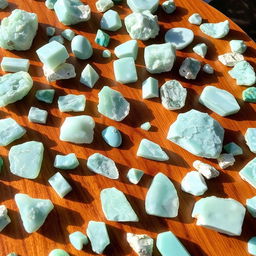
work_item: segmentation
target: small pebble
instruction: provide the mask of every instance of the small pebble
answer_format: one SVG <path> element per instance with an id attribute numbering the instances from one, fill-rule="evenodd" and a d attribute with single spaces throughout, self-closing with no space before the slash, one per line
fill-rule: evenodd
<path id="1" fill-rule="evenodd" d="M 228 154 L 224 153 L 225 154 L 221 154 L 217 160 L 220 167 L 220 168 L 225 169 L 230 166 L 233 166 L 235 162 L 235 159 L 233 155 L 232 154 Z"/>
<path id="2" fill-rule="evenodd" d="M 168 0 L 162 3 L 162 9 L 163 9 L 165 13 L 170 14 L 171 14 L 176 10 L 176 6 L 174 0 Z"/>
<path id="3" fill-rule="evenodd" d="M 146 122 L 144 123 L 139 127 L 142 129 L 148 131 L 151 127 L 151 126 L 150 122 Z"/>
<path id="4" fill-rule="evenodd" d="M 58 35 L 54 36 L 49 39 L 49 43 L 53 41 L 56 41 L 61 44 L 64 44 L 64 39 L 61 35 Z"/>
<path id="5" fill-rule="evenodd" d="M 70 256 L 67 252 L 61 249 L 55 249 L 51 251 L 48 256 Z"/>
<path id="6" fill-rule="evenodd" d="M 108 50 L 103 50 L 102 55 L 103 58 L 110 58 L 111 56 L 111 52 Z"/>
<path id="7" fill-rule="evenodd" d="M 110 126 L 106 128 L 102 131 L 102 136 L 104 140 L 109 146 L 114 147 L 119 147 L 122 143 L 122 136 L 119 130 L 112 126 Z"/>
<path id="8" fill-rule="evenodd" d="M 53 27 L 47 27 L 46 30 L 46 34 L 49 36 L 53 36 L 55 33 L 56 29 Z"/>
<path id="9" fill-rule="evenodd" d="M 256 255 L 256 236 L 252 237 L 248 242 L 248 250 L 249 254 L 254 255 Z"/>
<path id="10" fill-rule="evenodd" d="M 243 40 L 231 40 L 230 43 L 231 51 L 233 52 L 242 54 L 246 51 L 247 47 L 247 46 Z"/>
<path id="11" fill-rule="evenodd" d="M 188 20 L 191 24 L 198 25 L 198 26 L 201 25 L 202 22 L 202 18 L 200 14 L 196 13 L 195 13 L 191 15 Z"/>
<path id="12" fill-rule="evenodd" d="M 208 64 L 205 64 L 203 67 L 203 71 L 208 74 L 214 74 L 214 70 L 212 66 Z"/>

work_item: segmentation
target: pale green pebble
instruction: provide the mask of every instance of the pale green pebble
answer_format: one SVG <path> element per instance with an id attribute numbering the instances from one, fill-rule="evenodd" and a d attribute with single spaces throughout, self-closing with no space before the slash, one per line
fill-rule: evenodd
<path id="1" fill-rule="evenodd" d="M 192 79 L 196 79 L 199 72 L 201 68 L 201 62 L 196 59 L 188 57 L 182 62 L 181 68 L 180 66 L 179 72 L 180 76 L 184 77 L 189 80 Z"/>
<path id="2" fill-rule="evenodd" d="M 78 35 L 74 37 L 71 42 L 71 49 L 75 57 L 79 59 L 86 60 L 84 59 L 89 59 L 93 54 L 93 49 L 90 42 L 86 37 L 79 35 Z"/>
<path id="3" fill-rule="evenodd" d="M 256 153 L 256 128 L 248 128 L 245 134 L 245 139 L 246 143 L 248 146 L 251 152 Z"/>
<path id="4" fill-rule="evenodd" d="M 112 7 L 114 6 L 114 4 L 112 0 L 98 0 L 95 5 L 96 5 L 97 10 L 100 12 L 104 12 L 108 10 Z"/>
<path id="5" fill-rule="evenodd" d="M 30 122 L 42 124 L 46 124 L 48 113 L 46 110 L 43 110 L 35 107 L 31 107 L 29 111 L 28 118 Z"/>
<path id="6" fill-rule="evenodd" d="M 255 196 L 251 198 L 246 200 L 246 205 L 247 209 L 251 215 L 255 218 L 256 218 L 256 196 Z"/>
<path id="7" fill-rule="evenodd" d="M 4 158 L 0 157 L 0 172 L 2 171 L 4 164 L 3 159 Z"/>
<path id="8" fill-rule="evenodd" d="M 97 33 L 95 38 L 95 42 L 101 46 L 105 47 L 109 47 L 108 46 L 110 42 L 110 36 L 106 33 L 99 29 L 98 28 Z"/>
<path id="9" fill-rule="evenodd" d="M 69 94 L 65 96 L 60 96 L 58 99 L 58 107 L 61 112 L 80 112 L 84 111 L 86 103 L 86 99 L 84 95 L 79 95 Z"/>
<path id="10" fill-rule="evenodd" d="M 45 3 L 45 4 L 47 8 L 52 10 L 53 8 L 54 10 L 54 4 L 58 1 L 56 0 L 46 0 Z"/>
<path id="11" fill-rule="evenodd" d="M 6 256 L 17 256 L 19 255 L 13 252 L 11 253 L 10 253 Z"/>
<path id="12" fill-rule="evenodd" d="M 137 59 L 138 51 L 138 45 L 137 40 L 130 40 L 126 42 L 115 47 L 114 52 L 115 54 L 118 58 L 133 57 L 135 61 Z"/>
<path id="13" fill-rule="evenodd" d="M 210 74 L 214 74 L 214 70 L 212 66 L 208 64 L 205 64 L 202 69 L 205 73 Z"/>
<path id="14" fill-rule="evenodd" d="M 93 88 L 96 83 L 99 79 L 99 75 L 98 74 L 93 67 L 89 64 L 87 64 L 85 68 L 83 70 L 81 74 L 80 81 L 83 84 L 90 88 Z"/>
<path id="15" fill-rule="evenodd" d="M 1 64 L 1 67 L 3 71 L 8 72 L 16 72 L 23 71 L 28 72 L 30 64 L 28 59 L 14 58 L 8 57 L 3 57 Z"/>
<path id="16" fill-rule="evenodd" d="M 8 4 L 9 5 L 7 0 L 0 0 L 0 9 L 2 9 L 2 10 L 6 8 L 7 8 Z"/>
<path id="17" fill-rule="evenodd" d="M 143 176 L 144 174 L 145 173 L 141 170 L 135 168 L 131 168 L 131 170 L 130 168 L 127 174 L 127 177 L 130 182 L 134 184 L 138 184 Z"/>
<path id="18" fill-rule="evenodd" d="M 254 87 L 249 88 L 245 89 L 242 93 L 242 97 L 245 102 L 247 102 L 256 103 L 256 88 Z"/>
<path id="19" fill-rule="evenodd" d="M 256 158 L 255 158 L 249 162 L 240 170 L 239 174 L 243 180 L 244 180 L 249 183 L 249 184 L 255 188 L 256 188 L 256 179 L 255 175 L 256 163 Z"/>
<path id="20" fill-rule="evenodd" d="M 55 249 L 51 251 L 48 256 L 70 256 L 67 252 L 61 249 Z"/>
<path id="21" fill-rule="evenodd" d="M 256 255 L 256 236 L 252 237 L 248 242 L 247 249 L 248 247 L 248 253 L 252 255 Z"/>
<path id="22" fill-rule="evenodd" d="M 76 231 L 76 232 L 71 233 L 69 236 L 70 243 L 72 244 L 74 248 L 78 250 L 82 250 L 84 245 L 87 245 L 89 241 L 88 240 L 87 236 L 81 232 L 80 231 Z"/>
<path id="23" fill-rule="evenodd" d="M 122 143 L 122 136 L 120 131 L 114 127 L 112 126 L 107 126 L 102 132 L 102 136 L 104 140 L 109 146 L 114 147 L 119 147 Z"/>
<path id="24" fill-rule="evenodd" d="M 100 194 L 101 204 L 105 217 L 110 221 L 123 222 L 138 222 L 139 220 L 137 215 L 130 204 L 123 192 L 113 187 L 114 188 L 107 188 L 102 190 Z"/>
<path id="25" fill-rule="evenodd" d="M 229 32 L 230 30 L 230 25 L 228 20 L 225 20 L 227 21 L 216 23 L 204 23 L 200 25 L 200 28 L 203 33 L 213 38 L 217 38 L 217 39 L 225 37 Z"/>
<path id="26" fill-rule="evenodd" d="M 243 153 L 243 149 L 235 143 L 233 142 L 227 144 L 223 147 L 224 149 L 228 154 L 232 154 L 234 156 L 242 155 Z"/>
<path id="27" fill-rule="evenodd" d="M 149 76 L 142 84 L 142 98 L 145 99 L 149 99 L 159 97 L 159 96 L 158 80 L 157 79 L 150 77 Z"/>
<path id="28" fill-rule="evenodd" d="M 55 33 L 56 29 L 53 27 L 48 27 L 47 26 L 46 31 L 47 36 L 53 36 Z"/>
<path id="29" fill-rule="evenodd" d="M 116 11 L 112 10 L 108 10 L 108 11 L 104 13 L 100 22 L 100 25 L 101 29 L 109 31 L 115 31 L 119 30 L 122 26 L 121 20 L 119 15 Z"/>
<path id="30" fill-rule="evenodd" d="M 8 210 L 5 205 L 0 205 L 0 232 L 9 224 L 11 223 L 11 220 L 9 216 L 8 215 Z"/>
<path id="31" fill-rule="evenodd" d="M 51 104 L 53 101 L 55 93 L 55 90 L 53 89 L 44 89 L 42 90 L 37 90 L 35 96 L 37 99 L 38 100 L 46 103 Z"/>
<path id="32" fill-rule="evenodd" d="M 111 58 L 111 52 L 108 50 L 103 50 L 102 55 L 103 58 Z"/>
<path id="33" fill-rule="evenodd" d="M 63 37 L 69 41 L 73 41 L 72 40 L 75 36 L 75 32 L 73 30 L 69 29 L 65 29 L 61 34 Z"/>
<path id="34" fill-rule="evenodd" d="M 69 153 L 71 154 L 63 155 L 56 155 L 54 163 L 54 167 L 59 169 L 68 170 L 74 169 L 79 166 L 79 162 L 75 154 L 73 153 Z"/>
<path id="35" fill-rule="evenodd" d="M 176 5 L 174 1 L 175 0 L 166 0 L 168 1 L 164 1 L 161 6 L 165 13 L 170 14 L 172 14 L 176 9 Z"/>
<path id="36" fill-rule="evenodd" d="M 147 131 L 150 130 L 151 126 L 150 122 L 146 122 L 144 123 L 139 127 L 142 129 Z"/>
<path id="37" fill-rule="evenodd" d="M 198 25 L 198 26 L 201 25 L 202 22 L 202 18 L 200 14 L 196 13 L 195 13 L 191 15 L 188 20 L 191 24 Z"/>
<path id="38" fill-rule="evenodd" d="M 234 52 L 242 54 L 247 50 L 247 46 L 243 40 L 231 40 L 230 43 L 231 51 Z"/>
<path id="39" fill-rule="evenodd" d="M 57 35 L 52 37 L 49 39 L 49 42 L 56 41 L 61 44 L 64 44 L 64 39 L 61 35 Z"/>
<path id="40" fill-rule="evenodd" d="M 152 13 L 154 13 L 157 9 L 159 5 L 159 0 L 127 0 L 127 3 L 129 7 L 133 12 L 137 12 L 150 11 Z"/>
<path id="41" fill-rule="evenodd" d="M 200 43 L 193 47 L 193 50 L 195 53 L 203 58 L 204 58 L 207 52 L 208 48 L 208 46 L 204 43 Z"/>

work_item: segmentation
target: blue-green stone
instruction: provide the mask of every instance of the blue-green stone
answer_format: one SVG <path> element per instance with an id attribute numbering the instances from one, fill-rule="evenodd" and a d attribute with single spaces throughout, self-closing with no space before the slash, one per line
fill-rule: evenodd
<path id="1" fill-rule="evenodd" d="M 74 248 L 78 250 L 82 250 L 84 245 L 87 245 L 89 241 L 88 240 L 87 236 L 81 232 L 80 231 L 76 231 L 76 232 L 71 233 L 69 236 L 70 243 L 72 244 Z"/>
<path id="2" fill-rule="evenodd" d="M 54 163 L 54 167 L 59 169 L 68 170 L 74 169 L 79 166 L 79 162 L 75 154 L 73 153 L 69 153 L 71 154 L 63 155 L 56 155 Z"/>
<path id="3" fill-rule="evenodd" d="M 246 205 L 247 209 L 251 215 L 255 218 L 256 218 L 256 196 L 255 196 L 251 198 L 246 200 Z"/>
<path id="4" fill-rule="evenodd" d="M 248 248 L 248 253 L 252 255 L 256 255 L 256 236 L 255 236 L 249 239 L 251 240 L 248 241 L 247 250 Z"/>
<path id="5" fill-rule="evenodd" d="M 8 215 L 8 211 L 5 205 L 0 205 L 0 232 L 9 224 L 11 223 L 11 220 L 9 216 Z"/>
<path id="6" fill-rule="evenodd" d="M 230 43 L 231 51 L 234 52 L 242 54 L 246 51 L 247 47 L 247 46 L 243 40 L 231 40 Z"/>
<path id="7" fill-rule="evenodd" d="M 136 40 L 130 40 L 126 42 L 121 44 L 116 47 L 115 46 L 114 52 L 115 54 L 118 58 L 133 57 L 134 61 L 135 60 L 137 59 L 138 49 L 138 44 Z"/>
<path id="8" fill-rule="evenodd" d="M 229 33 L 230 29 L 229 22 L 227 19 L 226 21 L 217 23 L 204 23 L 200 25 L 200 30 L 205 34 L 213 38 L 222 38 L 226 36 Z"/>
<path id="9" fill-rule="evenodd" d="M 159 5 L 159 0 L 127 0 L 127 3 L 130 9 L 134 12 L 138 12 L 149 11 L 153 13 L 156 11 Z"/>
<path id="10" fill-rule="evenodd" d="M 256 153 L 256 139 L 255 141 L 256 135 L 256 128 L 248 128 L 245 134 L 245 139 L 246 143 L 248 146 L 251 152 Z"/>
<path id="11" fill-rule="evenodd" d="M 228 154 L 232 154 L 234 156 L 242 155 L 243 153 L 243 149 L 235 143 L 233 142 L 227 144 L 223 147 L 224 149 Z"/>
<path id="12" fill-rule="evenodd" d="M 144 174 L 145 173 L 141 170 L 135 168 L 131 168 L 131 170 L 130 168 L 127 174 L 127 177 L 130 182 L 134 184 L 138 184 L 143 176 Z"/>
<path id="13" fill-rule="evenodd" d="M 98 30 L 95 38 L 95 42 L 101 46 L 106 47 L 108 47 L 110 40 L 110 36 L 106 33 L 99 29 Z"/>
<path id="14" fill-rule="evenodd" d="M 51 251 L 48 256 L 70 256 L 67 252 L 61 249 L 55 249 Z"/>
<path id="15" fill-rule="evenodd" d="M 53 101 L 55 93 L 55 90 L 53 89 L 44 89 L 42 90 L 37 90 L 35 96 L 37 99 L 38 100 L 46 103 L 51 104 Z"/>
<path id="16" fill-rule="evenodd" d="M 69 94 L 65 96 L 60 96 L 58 99 L 58 107 L 61 112 L 80 112 L 84 111 L 86 103 L 86 99 L 84 95 L 79 95 Z"/>
<path id="17" fill-rule="evenodd" d="M 242 92 L 242 97 L 245 102 L 256 103 L 256 89 L 255 87 L 251 87 L 246 89 Z"/>
<path id="18" fill-rule="evenodd" d="M 73 41 L 72 40 L 75 36 L 75 32 L 73 30 L 69 29 L 65 29 L 61 34 L 63 37 L 69 41 Z"/>
<path id="19" fill-rule="evenodd" d="M 119 130 L 112 126 L 107 126 L 102 132 L 102 136 L 104 140 L 109 146 L 114 147 L 119 147 L 122 143 L 122 136 Z"/>
<path id="20" fill-rule="evenodd" d="M 240 170 L 239 174 L 243 180 L 244 180 L 249 183 L 249 184 L 255 188 L 256 188 L 256 158 L 255 158 L 249 162 Z"/>
<path id="21" fill-rule="evenodd" d="M 116 11 L 112 10 L 108 10 L 108 11 L 104 13 L 100 22 L 100 25 L 101 29 L 109 31 L 115 31 L 119 30 L 122 26 L 122 23 L 119 15 Z"/>
<path id="22" fill-rule="evenodd" d="M 86 37 L 79 35 L 78 35 L 74 37 L 71 42 L 71 49 L 73 53 L 76 58 L 81 59 L 83 60 L 88 59 L 92 56 L 93 52 L 93 49 L 90 42 Z"/>

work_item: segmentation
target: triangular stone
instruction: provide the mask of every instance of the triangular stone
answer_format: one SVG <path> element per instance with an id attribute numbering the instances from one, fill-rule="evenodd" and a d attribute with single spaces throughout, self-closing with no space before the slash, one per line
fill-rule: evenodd
<path id="1" fill-rule="evenodd" d="M 119 58 L 129 57 L 133 57 L 135 61 L 137 59 L 138 49 L 138 44 L 136 40 L 130 40 L 126 42 L 122 44 L 121 44 L 114 49 L 114 51 L 115 55 Z"/>
<path id="2" fill-rule="evenodd" d="M 87 64 L 83 71 L 82 71 L 81 75 L 80 82 L 90 88 L 93 88 L 97 81 L 98 81 L 99 77 L 98 73 L 96 72 L 90 64 Z"/>

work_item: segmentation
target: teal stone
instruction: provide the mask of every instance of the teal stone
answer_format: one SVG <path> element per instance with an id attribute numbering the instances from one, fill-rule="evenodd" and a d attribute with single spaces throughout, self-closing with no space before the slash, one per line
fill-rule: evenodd
<path id="1" fill-rule="evenodd" d="M 175 28 L 173 28 L 167 31 L 165 35 L 165 42 L 168 43 L 168 42 L 172 44 L 176 47 L 177 50 L 182 50 L 192 43 L 194 39 L 194 35 L 193 31 L 187 28 L 177 27 Z"/>
<path id="2" fill-rule="evenodd" d="M 245 102 L 256 103 L 256 89 L 255 87 L 251 87 L 246 89 L 242 92 L 242 97 Z"/>
<path id="3" fill-rule="evenodd" d="M 56 31 L 55 27 L 50 27 L 50 26 L 46 28 L 46 32 L 47 36 L 53 36 L 54 35 Z"/>
<path id="4" fill-rule="evenodd" d="M 220 89 L 214 86 L 206 86 L 203 90 L 200 96 L 199 101 L 199 102 L 214 112 L 221 116 L 227 116 L 238 113 L 240 109 L 240 107 L 235 98 L 232 94 L 225 90 Z"/>
<path id="5" fill-rule="evenodd" d="M 110 241 L 108 233 L 106 226 L 107 225 L 103 222 L 89 221 L 88 226 L 86 232 L 91 243 L 92 248 L 93 252 L 97 253 L 98 254 L 102 254 L 107 246 L 110 244 Z"/>
<path id="6" fill-rule="evenodd" d="M 139 127 L 142 129 L 147 131 L 150 130 L 151 126 L 150 122 L 146 122 L 144 123 Z"/>
<path id="7" fill-rule="evenodd" d="M 200 25 L 200 30 L 205 34 L 213 38 L 215 38 L 219 39 L 224 37 L 229 33 L 230 29 L 230 25 L 228 20 L 225 20 L 227 21 L 216 23 L 204 23 Z"/>
<path id="8" fill-rule="evenodd" d="M 93 67 L 89 64 L 87 64 L 85 68 L 83 70 L 81 74 L 80 81 L 83 84 L 90 88 L 93 88 L 95 84 L 96 84 L 99 79 L 99 75 L 98 74 Z"/>
<path id="9" fill-rule="evenodd" d="M 127 58 L 122 58 L 118 60 L 115 60 L 113 64 L 114 68 L 114 70 L 115 80 L 120 83 L 127 84 L 136 82 L 138 79 L 137 72 L 134 59 L 131 57 L 125 57 Z"/>
<path id="10" fill-rule="evenodd" d="M 161 254 L 163 256 L 168 256 L 172 255 L 179 256 L 190 256 L 189 252 L 186 249 L 176 236 L 170 231 L 166 231 L 168 232 L 163 232 L 157 235 L 157 239 L 156 244 L 157 248 Z"/>
<path id="11" fill-rule="evenodd" d="M 23 71 L 27 72 L 29 68 L 30 64 L 28 59 L 14 58 L 7 57 L 3 57 L 1 64 L 1 67 L 3 71 L 8 72 L 16 72 Z"/>
<path id="12" fill-rule="evenodd" d="M 60 169 L 66 170 L 70 170 L 74 169 L 79 166 L 79 162 L 75 154 L 73 153 L 69 153 L 71 154 L 63 155 L 56 155 L 54 163 L 54 167 Z"/>
<path id="13" fill-rule="evenodd" d="M 48 256 L 70 256 L 67 252 L 61 249 L 55 249 L 51 251 Z"/>
<path id="14" fill-rule="evenodd" d="M 157 79 L 150 77 L 149 76 L 142 84 L 142 98 L 145 99 L 149 99 L 159 97 L 159 96 L 158 80 Z"/>
<path id="15" fill-rule="evenodd" d="M 2 170 L 4 165 L 3 159 L 0 155 L 0 174 Z"/>
<path id="16" fill-rule="evenodd" d="M 248 163 L 247 163 L 245 167 L 244 167 L 240 170 L 239 174 L 243 180 L 244 180 L 249 183 L 249 184 L 255 188 L 256 188 L 256 158 L 255 158 Z"/>
<path id="17" fill-rule="evenodd" d="M 107 86 L 104 86 L 98 94 L 99 99 L 98 110 L 101 114 L 113 120 L 117 121 L 121 121 L 129 114 L 130 108 L 130 103 L 125 99 L 121 93 L 115 90 L 114 90 Z"/>
<path id="18" fill-rule="evenodd" d="M 168 1 L 164 1 L 161 6 L 162 6 L 163 11 L 168 14 L 172 14 L 176 9 L 176 5 L 174 1 L 175 0 L 166 0 Z"/>
<path id="19" fill-rule="evenodd" d="M 214 70 L 212 66 L 208 64 L 205 64 L 202 69 L 205 73 L 210 74 L 214 74 Z"/>
<path id="20" fill-rule="evenodd" d="M 220 155 L 222 150 L 222 146 L 224 135 L 224 129 L 216 120 L 211 117 L 206 113 L 200 112 L 193 109 L 185 113 L 179 114 L 177 119 L 170 127 L 167 137 L 169 140 L 183 148 L 193 154 L 197 156 L 208 158 L 212 158 L 217 159 Z"/>
<path id="21" fill-rule="evenodd" d="M 138 51 L 138 44 L 136 40 L 130 40 L 126 42 L 115 47 L 114 52 L 117 57 L 120 58 L 132 57 L 135 61 L 137 59 Z"/>
<path id="22" fill-rule="evenodd" d="M 40 172 L 43 159 L 44 147 L 42 143 L 41 142 L 33 141 L 29 141 L 18 145 L 12 146 L 9 152 L 10 171 L 15 175 L 25 178 L 30 179 L 36 179 L 38 176 Z"/>
<path id="23" fill-rule="evenodd" d="M 31 89 L 33 85 L 33 81 L 31 77 L 27 72 L 21 71 L 16 73 L 11 74 L 7 74 L 0 77 L 0 107 L 4 107 L 10 104 L 20 100 L 24 98 L 29 92 Z"/>
<path id="24" fill-rule="evenodd" d="M 201 68 L 201 62 L 196 59 L 188 57 L 183 61 L 181 66 L 179 70 L 179 72 L 180 76 L 185 77 L 187 79 L 196 79 L 199 72 Z"/>
<path id="25" fill-rule="evenodd" d="M 232 154 L 234 156 L 242 155 L 243 153 L 243 149 L 235 143 L 233 142 L 227 144 L 223 147 L 224 149 L 228 154 Z"/>
<path id="26" fill-rule="evenodd" d="M 122 143 L 122 136 L 119 130 L 112 126 L 107 126 L 102 132 L 102 136 L 104 140 L 109 146 L 114 147 L 119 147 Z"/>
<path id="27" fill-rule="evenodd" d="M 5 205 L 0 205 L 0 232 L 9 224 L 11 223 L 11 220 L 8 215 L 8 211 Z"/>
<path id="28" fill-rule="evenodd" d="M 208 49 L 208 46 L 204 43 L 200 43 L 193 47 L 193 50 L 195 53 L 203 58 L 205 57 Z"/>
<path id="29" fill-rule="evenodd" d="M 94 172 L 110 179 L 118 179 L 119 177 L 119 172 L 114 161 L 111 159 L 99 153 L 95 153 L 90 156 L 89 157 L 87 161 L 87 166 L 90 171 Z"/>
<path id="30" fill-rule="evenodd" d="M 144 174 L 145 173 L 141 170 L 134 168 L 132 168 L 128 170 L 127 176 L 128 180 L 133 184 L 138 184 L 143 176 Z"/>
<path id="31" fill-rule="evenodd" d="M 79 35 L 78 35 L 74 37 L 71 42 L 71 49 L 73 53 L 76 58 L 81 59 L 83 60 L 88 59 L 92 56 L 93 52 L 93 50 L 91 44 L 87 38 L 83 36 Z"/>
<path id="32" fill-rule="evenodd" d="M 113 4 L 117 4 L 115 5 L 122 3 L 123 0 L 111 0 L 115 3 Z"/>
<path id="33" fill-rule="evenodd" d="M 0 3 L 0 9 L 2 9 L 2 10 L 8 7 L 8 5 L 9 5 L 7 0 L 1 0 Z"/>
<path id="34" fill-rule="evenodd" d="M 78 250 L 82 250 L 84 245 L 87 245 L 89 241 L 88 240 L 87 236 L 81 232 L 79 231 L 78 231 L 71 233 L 69 236 L 70 243 L 71 243 L 74 248 Z"/>
<path id="35" fill-rule="evenodd" d="M 91 10 L 89 6 L 90 5 L 85 5 L 79 0 L 57 0 L 55 4 L 54 5 L 54 10 L 59 21 L 65 25 L 73 25 L 77 24 L 81 22 L 87 21 L 90 19 L 91 15 Z"/>
<path id="36" fill-rule="evenodd" d="M 119 30 L 122 26 L 121 20 L 119 15 L 116 11 L 112 10 L 108 10 L 108 11 L 104 13 L 100 22 L 100 25 L 101 29 L 109 31 L 115 31 Z"/>
<path id="37" fill-rule="evenodd" d="M 111 58 L 111 52 L 108 50 L 103 50 L 102 55 L 103 58 Z"/>
<path id="38" fill-rule="evenodd" d="M 54 4 L 58 1 L 56 0 L 46 0 L 45 3 L 45 5 L 48 9 L 53 10 L 54 8 Z"/>
<path id="39" fill-rule="evenodd" d="M 79 95 L 69 94 L 65 96 L 60 96 L 58 99 L 58 107 L 61 112 L 80 112 L 84 111 L 86 103 L 86 99 L 84 95 Z"/>
<path id="40" fill-rule="evenodd" d="M 159 0 L 127 0 L 127 3 L 130 9 L 134 12 L 140 12 L 147 11 L 147 10 L 151 12 L 152 13 L 154 13 L 157 9 L 159 5 Z"/>
<path id="41" fill-rule="evenodd" d="M 255 196 L 251 198 L 246 200 L 246 205 L 247 209 L 251 215 L 255 218 L 256 218 L 256 196 Z"/>
<path id="42" fill-rule="evenodd" d="M 22 137 L 26 132 L 27 131 L 14 120 L 15 119 L 10 118 L 6 118 L 4 119 L 0 119 L 0 146 L 6 146 L 13 142 L 14 141 Z"/>
<path id="43" fill-rule="evenodd" d="M 247 46 L 243 40 L 231 40 L 230 43 L 231 51 L 237 53 L 243 54 L 247 49 Z"/>
<path id="44" fill-rule="evenodd" d="M 37 90 L 35 96 L 37 99 L 38 100 L 46 103 L 51 104 L 53 101 L 55 93 L 55 90 L 53 89 L 44 89 L 42 90 Z"/>
<path id="45" fill-rule="evenodd" d="M 24 228 L 27 233 L 32 233 L 37 231 L 44 223 L 49 213 L 53 210 L 54 206 L 51 201 L 52 200 L 44 199 L 32 198 L 26 194 L 22 194 L 20 193 L 15 195 L 15 201 L 19 210 Z"/>
<path id="46" fill-rule="evenodd" d="M 256 128 L 248 128 L 245 134 L 245 139 L 246 143 L 249 148 L 251 152 L 256 153 Z"/>
<path id="47" fill-rule="evenodd" d="M 105 47 L 109 47 L 108 46 L 110 42 L 110 36 L 106 33 L 99 29 L 98 30 L 95 38 L 95 42 L 101 46 Z"/>
<path id="48" fill-rule="evenodd" d="M 58 35 L 54 36 L 49 39 L 49 43 L 53 41 L 55 41 L 61 44 L 64 44 L 64 39 L 61 35 Z"/>
<path id="49" fill-rule="evenodd" d="M 248 251 L 248 253 L 252 255 L 256 255 L 256 236 L 252 237 L 251 239 L 249 239 L 247 247 Z"/>
<path id="50" fill-rule="evenodd" d="M 108 10 L 114 6 L 114 2 L 111 0 L 98 0 L 95 5 L 96 5 L 97 10 L 100 12 L 104 12 Z"/>
<path id="51" fill-rule="evenodd" d="M 48 112 L 45 110 L 40 109 L 35 107 L 31 107 L 29 111 L 28 117 L 29 121 L 34 123 L 45 124 L 47 120 Z"/>
<path id="52" fill-rule="evenodd" d="M 196 13 L 195 13 L 191 15 L 188 20 L 191 24 L 198 25 L 198 26 L 201 25 L 203 19 L 202 18 L 200 14 Z"/>
<path id="53" fill-rule="evenodd" d="M 150 215 L 167 218 L 172 218 L 177 217 L 178 213 L 179 205 L 179 200 L 176 189 L 175 188 L 173 184 L 169 179 L 167 176 L 162 173 L 158 173 L 153 179 L 153 180 L 147 193 L 145 201 L 145 205 L 146 213 Z"/>
<path id="54" fill-rule="evenodd" d="M 75 36 L 75 32 L 73 30 L 69 29 L 65 29 L 61 34 L 63 38 L 67 39 L 68 41 L 72 41 L 72 40 Z"/>
<path id="55" fill-rule="evenodd" d="M 101 204 L 105 217 L 110 221 L 123 222 L 137 222 L 139 221 L 138 217 L 127 199 L 123 192 L 113 187 L 114 188 L 107 188 L 102 190 L 100 194 Z"/>
<path id="56" fill-rule="evenodd" d="M 159 145 L 147 139 L 142 139 L 140 143 L 139 147 L 137 151 L 137 156 L 139 156 L 148 159 L 158 161 L 165 161 L 169 160 L 169 156 L 165 153 Z"/>
<path id="57" fill-rule="evenodd" d="M 38 27 L 38 19 L 36 14 L 24 11 L 25 10 L 15 9 L 9 17 L 3 18 L 1 23 L 0 30 L 0 47 L 9 50 L 16 50 L 21 51 L 30 50 L 33 40 L 36 35 Z"/>

